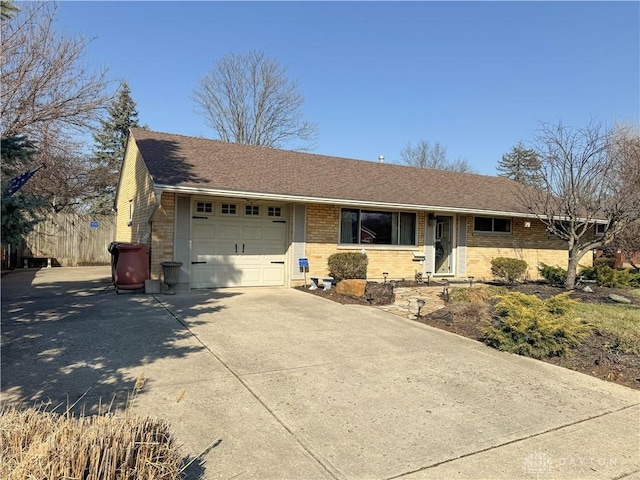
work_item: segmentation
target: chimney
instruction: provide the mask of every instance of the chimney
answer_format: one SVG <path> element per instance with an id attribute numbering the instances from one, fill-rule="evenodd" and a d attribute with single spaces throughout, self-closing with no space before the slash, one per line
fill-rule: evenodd
<path id="1" fill-rule="evenodd" d="M 381 155 L 379 157 L 379 163 L 384 163 L 384 157 L 385 156 Z"/>

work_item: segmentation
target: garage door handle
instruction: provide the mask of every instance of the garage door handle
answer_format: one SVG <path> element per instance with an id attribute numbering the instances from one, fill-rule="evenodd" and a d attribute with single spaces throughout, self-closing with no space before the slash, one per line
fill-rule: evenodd
<path id="1" fill-rule="evenodd" d="M 191 218 L 196 219 L 208 219 L 208 217 L 206 216 L 194 216 Z"/>
<path id="2" fill-rule="evenodd" d="M 245 253 L 245 244 L 243 244 L 242 247 L 242 253 Z"/>
<path id="3" fill-rule="evenodd" d="M 274 220 L 271 222 L 276 223 L 286 223 L 286 221 L 284 220 Z"/>
<path id="4" fill-rule="evenodd" d="M 238 251 L 238 247 L 236 243 L 235 245 L 235 252 L 237 255 Z"/>
<path id="5" fill-rule="evenodd" d="M 274 264 L 283 264 L 286 262 L 282 261 L 272 261 L 269 263 Z"/>
<path id="6" fill-rule="evenodd" d="M 192 265 L 197 264 L 205 264 L 208 262 L 204 261 L 192 261 L 191 263 Z"/>

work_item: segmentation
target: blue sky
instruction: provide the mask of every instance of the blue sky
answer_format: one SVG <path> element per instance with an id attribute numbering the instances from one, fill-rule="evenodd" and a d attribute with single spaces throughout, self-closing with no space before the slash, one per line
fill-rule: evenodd
<path id="1" fill-rule="evenodd" d="M 215 132 L 207 126 L 191 98 L 195 86 L 224 54 L 262 50 L 288 67 L 288 76 L 297 81 L 305 99 L 304 116 L 318 125 L 319 135 L 314 153 L 376 161 L 383 154 L 388 162 L 398 161 L 402 148 L 409 142 L 438 141 L 447 148 L 449 159 L 466 158 L 475 172 L 494 175 L 496 162 L 520 140 L 530 141 L 542 122 L 562 122 L 567 125 L 585 126 L 589 121 L 639 123 L 640 111 L 640 2 L 133 2 L 64 2 L 59 4 L 58 27 L 66 33 L 92 39 L 85 62 L 93 68 L 108 67 L 110 79 L 128 81 L 138 108 L 141 122 L 158 131 L 215 138 Z"/>

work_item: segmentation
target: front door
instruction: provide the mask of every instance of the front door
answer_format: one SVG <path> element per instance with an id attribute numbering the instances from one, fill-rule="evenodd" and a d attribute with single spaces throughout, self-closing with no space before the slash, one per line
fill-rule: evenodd
<path id="1" fill-rule="evenodd" d="M 435 230 L 435 275 L 454 275 L 453 266 L 453 216 L 437 216 Z"/>

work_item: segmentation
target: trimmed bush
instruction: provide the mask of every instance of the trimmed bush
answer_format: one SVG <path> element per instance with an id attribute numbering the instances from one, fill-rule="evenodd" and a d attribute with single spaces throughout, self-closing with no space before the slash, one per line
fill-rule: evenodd
<path id="1" fill-rule="evenodd" d="M 526 261 L 520 259 L 504 257 L 498 257 L 491 260 L 491 273 L 502 280 L 502 281 L 512 285 L 518 280 L 524 277 L 528 267 Z"/>
<path id="2" fill-rule="evenodd" d="M 567 274 L 566 270 L 560 267 L 547 265 L 543 263 L 540 263 L 540 267 L 538 269 L 543 278 L 553 285 L 563 285 L 566 280 Z"/>
<path id="3" fill-rule="evenodd" d="M 535 358 L 567 355 L 571 347 L 576 346 L 591 333 L 591 327 L 571 315 L 577 302 L 569 298 L 569 291 L 545 300 L 540 299 L 534 295 L 526 295 L 519 292 L 512 292 L 500 297 L 500 301 L 496 304 L 497 320 L 484 331 L 484 342 L 497 349 Z"/>
<path id="4" fill-rule="evenodd" d="M 330 276 L 334 277 L 336 282 L 346 279 L 367 279 L 367 274 L 368 258 L 366 254 L 350 252 L 332 254 L 328 259 L 328 265 Z"/>

